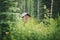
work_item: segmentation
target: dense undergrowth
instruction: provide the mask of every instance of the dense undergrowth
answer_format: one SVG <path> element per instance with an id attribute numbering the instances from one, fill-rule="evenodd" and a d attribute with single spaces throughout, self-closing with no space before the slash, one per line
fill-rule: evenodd
<path id="1" fill-rule="evenodd" d="M 11 14 L 9 14 L 8 18 L 6 20 L 8 20 L 6 21 L 7 22 L 7 27 L 5 27 L 6 25 L 3 24 L 3 25 L 0 25 L 0 27 L 2 27 L 0 28 L 0 31 L 8 30 L 9 31 L 9 34 L 4 37 L 3 37 L 4 40 L 60 40 L 59 36 L 60 37 L 60 16 L 57 19 L 49 18 L 47 16 L 46 19 L 43 19 L 43 21 L 40 22 L 40 23 L 37 22 L 37 20 L 34 19 L 33 17 L 32 20 L 29 21 L 26 23 L 23 22 L 22 19 L 20 18 L 18 13 L 17 14 L 14 14 L 14 13 L 13 14 L 12 13 Z M 1 35 L 1 32 L 0 32 L 0 38 L 2 37 Z M 5 21 L 5 20 L 1 20 L 1 22 Z M 1 30 L 1 28 L 4 28 Z M 5 29 L 5 28 L 7 28 Z M 0 15 L 1 16 L 1 15 Z M 4 15 L 3 16 L 4 16 Z M 4 26 L 3 25 L 4 25 Z M 3 26 L 3 27 L 2 26 Z M 3 29 L 4 29 L 4 30 Z"/>
<path id="2" fill-rule="evenodd" d="M 59 31 L 60 26 L 59 29 L 57 25 L 59 25 L 58 22 L 60 22 L 58 18 L 58 21 L 57 19 L 55 20 L 52 18 L 46 18 L 48 19 L 44 19 L 44 22 L 40 22 L 40 23 L 36 25 L 35 23 L 37 22 L 34 20 L 32 22 L 28 22 L 24 24 L 21 20 L 22 19 L 18 20 L 18 21 L 15 25 L 15 22 L 13 26 L 13 24 L 9 26 L 11 26 L 10 29 L 11 34 L 10 32 L 11 38 L 11 40 L 57 40 L 58 39 L 59 40 L 59 34 L 60 36 L 58 29 Z M 34 21 L 35 21 L 35 22 L 34 23 Z"/>

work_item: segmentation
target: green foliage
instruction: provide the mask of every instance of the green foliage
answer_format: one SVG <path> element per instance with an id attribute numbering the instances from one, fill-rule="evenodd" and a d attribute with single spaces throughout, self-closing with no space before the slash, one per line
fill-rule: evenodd
<path id="1" fill-rule="evenodd" d="M 18 13 L 14 14 L 16 13 L 4 12 L 2 13 L 0 13 L 0 39 L 3 40 L 5 39 L 3 38 L 7 39 L 5 40 L 10 39 L 8 40 L 12 39 L 10 38 L 10 34 L 8 35 L 6 35 L 6 32 L 11 32 L 9 31 L 11 22 L 12 24 L 17 21 L 16 17 L 17 19 L 16 15 L 18 15 Z M 15 18 L 14 19 L 14 17 L 15 17 Z M 13 24 L 13 26 L 14 26 L 14 25 Z M 4 37 L 4 35 L 5 35 L 5 36 Z"/>
<path id="2" fill-rule="evenodd" d="M 42 0 L 33 0 L 34 1 L 30 0 L 26 1 L 27 2 L 25 6 L 24 3 L 25 5 L 24 0 L 21 0 L 20 3 L 19 7 L 18 9 L 18 5 L 19 1 L 18 3 L 17 0 L 0 0 L 0 40 L 60 40 L 59 36 L 60 38 L 60 15 L 57 20 L 56 18 L 55 20 L 52 18 L 50 18 L 46 17 L 46 18 L 42 20 L 42 22 L 37 23 L 37 19 L 34 19 L 34 17 L 31 21 L 30 19 L 27 23 L 25 23 L 21 20 L 19 16 L 19 11 L 20 13 L 24 12 L 25 9 L 25 11 L 28 10 L 28 11 L 32 16 L 36 16 L 35 15 L 37 16 L 37 14 L 39 14 L 38 18 L 40 15 L 42 19 L 43 17 L 43 13 L 44 15 L 43 9 L 43 5 Z M 47 8 L 45 12 L 48 13 L 49 13 L 48 9 Z M 8 36 L 7 34 L 6 36 L 5 32 L 9 32 Z M 37 4 L 38 2 L 39 1 L 39 5 Z M 39 9 L 36 8 L 40 7 L 39 8 Z M 25 7 L 26 5 L 26 9 Z M 49 2 L 50 4 L 50 1 Z M 38 6 L 37 7 L 37 5 L 38 5 Z M 49 7 L 50 7 L 50 6 L 49 5 Z M 28 7 L 29 8 L 27 8 L 27 7 Z M 38 11 L 37 12 L 37 10 L 38 10 Z M 39 11 L 41 12 L 38 12 Z"/>
<path id="3" fill-rule="evenodd" d="M 60 38 L 60 18 L 59 14 L 57 20 L 56 18 L 57 23 L 56 32 L 56 37 L 55 38 L 56 40 L 60 40 L 59 36 Z"/>
<path id="4" fill-rule="evenodd" d="M 49 23 L 51 24 L 47 25 L 45 23 L 41 22 L 41 23 L 36 25 L 35 22 L 36 24 L 36 20 L 34 23 L 33 21 L 28 23 L 27 24 L 27 25 L 24 26 L 24 23 L 22 21 L 18 21 L 16 25 L 15 23 L 15 26 L 10 28 L 12 40 L 54 40 L 56 31 L 55 32 L 56 28 L 56 21 L 54 19 L 50 18 L 51 19 L 47 19 L 45 20 L 50 20 Z M 21 19 L 20 18 L 20 20 L 21 20 Z M 31 25 L 30 26 L 30 24 L 31 24 Z M 32 26 L 32 24 L 33 24 L 33 25 Z M 26 24 L 26 23 L 25 23 L 25 24 Z"/>

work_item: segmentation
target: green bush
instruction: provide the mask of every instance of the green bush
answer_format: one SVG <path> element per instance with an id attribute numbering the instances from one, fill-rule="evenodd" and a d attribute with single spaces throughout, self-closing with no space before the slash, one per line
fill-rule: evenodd
<path id="1" fill-rule="evenodd" d="M 52 18 L 48 19 L 47 17 L 46 21 L 47 19 L 46 23 L 48 20 L 49 24 L 46 25 L 44 22 L 40 22 L 42 23 L 36 25 L 35 23 L 37 22 L 34 20 L 30 23 L 31 22 L 26 23 L 25 27 L 24 24 L 21 20 L 22 19 L 18 19 L 17 24 L 16 22 L 15 26 L 12 26 L 13 24 L 10 25 L 11 38 L 11 40 L 54 40 L 55 39 L 56 27 L 56 21 Z M 35 21 L 35 22 L 34 23 L 34 21 Z M 33 25 L 32 26 L 32 24 L 33 24 Z"/>
<path id="2" fill-rule="evenodd" d="M 56 40 L 60 40 L 60 16 L 58 16 L 57 20 L 56 18 L 57 24 L 56 29 L 55 38 Z"/>
<path id="3" fill-rule="evenodd" d="M 33 19 L 28 21 L 27 23 L 24 23 L 21 18 L 19 17 L 19 13 L 14 14 L 14 13 L 10 13 L 10 14 L 8 14 L 9 12 L 7 12 L 3 14 L 5 15 L 6 18 L 4 20 L 2 20 L 2 17 L 4 17 L 4 16 L 1 16 L 2 14 L 0 14 L 1 18 L 0 22 L 4 22 L 5 23 L 6 22 L 6 25 L 4 26 L 4 24 L 2 26 L 0 25 L 0 27 L 2 27 L 0 28 L 0 38 L 1 38 L 1 31 L 3 31 L 6 30 L 10 32 L 10 34 L 5 36 L 5 38 L 4 38 L 5 40 L 60 40 L 59 36 L 60 37 L 60 17 L 58 17 L 58 19 L 56 19 L 55 20 L 53 18 L 48 18 L 48 17 L 41 22 L 39 23 L 37 23 L 37 20 L 36 19 L 32 18 Z M 1 28 L 3 28 L 4 30 L 1 30 Z M 7 20 L 5 21 L 5 20 Z M 5 26 L 6 26 L 6 27 Z M 5 27 L 5 28 L 4 27 Z"/>

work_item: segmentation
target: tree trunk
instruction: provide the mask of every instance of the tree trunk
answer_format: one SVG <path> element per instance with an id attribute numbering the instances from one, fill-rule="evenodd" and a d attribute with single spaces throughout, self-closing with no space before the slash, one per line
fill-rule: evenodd
<path id="1" fill-rule="evenodd" d="M 53 9 L 53 0 L 51 0 L 51 12 L 50 17 L 52 17 Z"/>

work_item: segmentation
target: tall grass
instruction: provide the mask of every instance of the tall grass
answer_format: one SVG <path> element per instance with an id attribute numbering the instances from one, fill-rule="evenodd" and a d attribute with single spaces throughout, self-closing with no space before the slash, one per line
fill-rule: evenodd
<path id="1" fill-rule="evenodd" d="M 36 20 L 33 19 L 33 20 L 26 23 L 25 23 L 20 19 L 18 18 L 17 22 L 15 23 L 17 24 L 10 24 L 10 30 L 11 34 L 10 32 L 11 36 L 11 40 L 55 40 L 56 27 L 56 23 L 58 23 L 52 18 L 48 18 L 45 20 L 45 24 L 44 22 L 40 22 L 39 25 L 36 21 Z M 14 26 L 13 27 L 13 25 L 14 25 Z"/>

